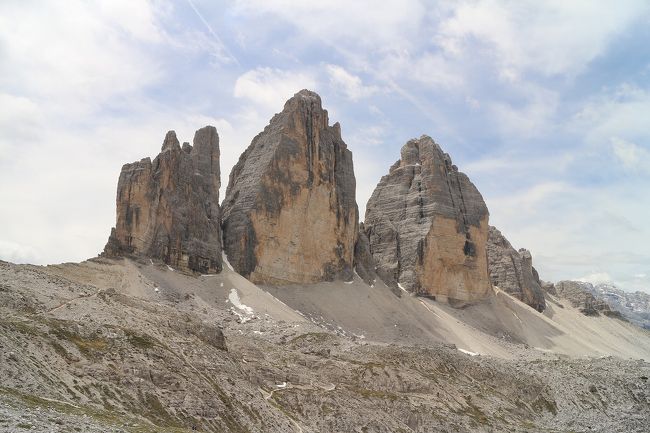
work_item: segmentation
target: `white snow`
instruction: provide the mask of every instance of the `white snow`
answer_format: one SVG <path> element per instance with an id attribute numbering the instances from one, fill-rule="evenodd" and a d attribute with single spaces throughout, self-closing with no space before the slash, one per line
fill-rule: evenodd
<path id="1" fill-rule="evenodd" d="M 169 270 L 173 272 L 174 272 L 174 269 L 168 265 L 166 265 L 168 269 Z"/>
<path id="2" fill-rule="evenodd" d="M 283 384 L 279 384 L 275 385 L 277 389 L 282 389 L 286 388 L 287 384 L 286 382 L 281 383 Z"/>
<path id="3" fill-rule="evenodd" d="M 443 318 L 439 315 L 428 306 L 427 305 L 423 300 L 420 300 L 420 303 L 430 312 L 439 318 L 441 318 L 441 319 Z"/>
<path id="4" fill-rule="evenodd" d="M 151 258 L 150 260 L 150 264 L 153 265 L 154 264 Z"/>
<path id="5" fill-rule="evenodd" d="M 234 271 L 234 269 L 231 265 L 228 260 L 228 258 L 225 252 L 222 252 L 222 259 L 225 264 L 229 270 Z"/>
<path id="6" fill-rule="evenodd" d="M 477 356 L 480 354 L 478 353 L 472 352 L 464 349 L 458 348 L 457 349 L 457 350 L 468 355 L 473 356 Z"/>
<path id="7" fill-rule="evenodd" d="M 239 297 L 237 290 L 234 287 L 230 292 L 228 299 L 235 308 L 231 309 L 232 312 L 237 315 L 240 319 L 241 323 L 244 323 L 250 320 L 254 317 L 254 310 L 250 307 L 242 303 Z"/>
<path id="8" fill-rule="evenodd" d="M 154 290 L 157 294 L 159 292 L 159 288 L 155 287 L 157 288 L 154 288 Z"/>
<path id="9" fill-rule="evenodd" d="M 398 282 L 398 287 L 403 291 L 408 293 L 408 291 L 399 283 Z"/>

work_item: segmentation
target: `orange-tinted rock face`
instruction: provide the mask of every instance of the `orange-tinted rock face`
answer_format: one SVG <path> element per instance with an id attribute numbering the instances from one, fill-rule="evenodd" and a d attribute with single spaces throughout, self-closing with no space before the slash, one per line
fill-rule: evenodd
<path id="1" fill-rule="evenodd" d="M 219 197 L 220 178 L 218 133 L 214 127 L 205 127 L 196 132 L 192 146 L 186 143 L 181 147 L 174 132 L 170 131 L 165 138 L 161 152 L 152 163 L 149 158 L 123 166 L 118 183 L 117 198 L 117 221 L 104 251 L 107 256 L 134 254 L 160 259 L 171 266 L 184 270 L 207 273 L 221 271 L 221 239 Z"/>
<path id="2" fill-rule="evenodd" d="M 383 177 L 368 202 L 364 224 L 369 239 L 370 251 L 377 265 L 377 273 L 389 283 L 399 284 L 408 291 L 452 302 L 470 302 L 485 298 L 492 293 L 487 267 L 486 246 L 488 231 L 488 210 L 479 192 L 464 174 L 459 172 L 450 159 L 430 137 L 424 136 L 419 139 L 410 141 L 402 148 L 401 159 L 392 166 L 388 175 Z"/>
<path id="3" fill-rule="evenodd" d="M 351 153 L 341 138 L 339 125 L 329 126 L 327 111 L 322 108 L 320 96 L 304 89 L 286 102 L 283 112 L 274 116 L 269 125 L 252 142 L 232 171 L 223 206 L 224 248 L 230 262 L 237 271 L 254 282 L 271 284 L 308 283 L 351 277 L 355 242 L 358 228 L 358 212 L 355 199 L 355 183 Z"/>

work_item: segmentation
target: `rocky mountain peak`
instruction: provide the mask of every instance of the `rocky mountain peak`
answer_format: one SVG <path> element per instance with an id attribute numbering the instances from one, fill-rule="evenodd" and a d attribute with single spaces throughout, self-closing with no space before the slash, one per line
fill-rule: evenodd
<path id="1" fill-rule="evenodd" d="M 184 270 L 206 273 L 221 271 L 221 237 L 219 199 L 220 178 L 219 159 L 219 140 L 216 128 L 208 126 L 197 131 L 192 146 L 186 143 L 181 147 L 174 131 L 169 131 L 166 135 L 159 155 L 152 161 L 148 158 L 122 167 L 118 183 L 116 205 L 117 220 L 104 251 L 104 255 L 115 256 L 131 254 L 160 259 L 169 265 Z"/>
<path id="2" fill-rule="evenodd" d="M 487 252 L 489 273 L 492 284 L 539 311 L 543 311 L 546 307 L 544 295 L 539 277 L 532 265 L 532 256 L 530 251 L 522 248 L 517 251 L 496 227 L 490 226 L 488 233 Z"/>
<path id="3" fill-rule="evenodd" d="M 327 110 L 323 109 L 320 96 L 308 90 L 302 90 L 287 101 L 282 112 L 275 115 L 262 133 L 255 137 L 232 170 L 223 206 L 224 230 L 224 247 L 230 262 L 236 270 L 254 282 L 275 284 L 308 283 L 339 278 L 349 279 L 352 275 L 353 256 L 358 224 L 358 213 L 355 198 L 356 183 L 353 171 L 352 156 L 340 134 L 340 125 L 330 126 Z"/>
<path id="4" fill-rule="evenodd" d="M 180 150 L 180 144 L 177 138 L 175 131 L 171 130 L 166 133 L 161 150 L 161 152 L 168 150 Z"/>
<path id="5" fill-rule="evenodd" d="M 481 195 L 468 178 L 453 165 L 451 159 L 431 137 L 424 135 L 417 139 L 410 140 L 401 148 L 401 157 L 381 180 L 369 200 L 364 223 L 369 240 L 371 253 L 377 263 L 378 273 L 409 291 L 461 303 L 477 300 L 489 296 L 491 288 L 487 272 L 486 250 L 488 211 Z"/>

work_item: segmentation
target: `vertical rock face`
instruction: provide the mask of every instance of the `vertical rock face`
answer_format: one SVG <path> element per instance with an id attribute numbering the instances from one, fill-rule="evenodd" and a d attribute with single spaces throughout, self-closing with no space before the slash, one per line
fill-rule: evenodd
<path id="1" fill-rule="evenodd" d="M 160 259 L 171 266 L 184 270 L 206 273 L 222 271 L 219 195 L 220 181 L 219 140 L 216 128 L 208 126 L 196 131 L 192 146 L 185 142 L 181 148 L 174 131 L 167 132 L 160 154 L 152 161 L 148 158 L 123 166 L 118 182 L 117 195 L 117 220 L 104 251 L 105 255 L 114 256 L 126 254 L 135 254 Z"/>
<path id="2" fill-rule="evenodd" d="M 354 266 L 355 270 L 361 279 L 369 285 L 373 285 L 374 281 L 377 276 L 375 272 L 375 263 L 370 250 L 369 240 L 364 227 L 363 223 L 360 223 L 359 231 L 354 253 Z"/>
<path id="3" fill-rule="evenodd" d="M 487 253 L 489 274 L 492 284 L 541 312 L 546 308 L 545 301 L 539 277 L 532 265 L 532 257 L 529 251 L 524 249 L 516 251 L 499 230 L 490 225 L 488 233 Z"/>
<path id="4" fill-rule="evenodd" d="M 466 176 L 453 165 L 449 156 L 428 135 L 410 141 L 401 149 L 401 159 L 391 167 L 388 175 L 383 176 L 368 202 L 364 224 L 369 240 L 371 253 L 378 267 L 377 273 L 384 278 L 392 279 L 406 289 L 417 294 L 434 296 L 442 300 L 469 302 L 486 298 L 492 292 L 487 270 L 486 245 L 488 230 L 488 210 L 479 192 Z"/>
<path id="5" fill-rule="evenodd" d="M 240 273 L 255 283 L 269 284 L 310 283 L 340 278 L 349 279 L 352 275 L 354 249 L 358 227 L 358 212 L 355 199 L 355 181 L 351 153 L 342 139 L 339 123 L 329 126 L 328 113 L 322 108 L 320 96 L 310 91 L 302 90 L 287 101 L 282 112 L 275 115 L 262 133 L 255 137 L 232 170 L 223 206 L 224 249 L 233 267 Z"/>

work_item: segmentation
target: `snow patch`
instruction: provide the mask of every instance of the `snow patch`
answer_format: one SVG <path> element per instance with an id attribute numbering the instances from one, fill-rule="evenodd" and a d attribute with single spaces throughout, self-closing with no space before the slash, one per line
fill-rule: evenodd
<path id="1" fill-rule="evenodd" d="M 420 303 L 430 312 L 439 318 L 440 318 L 442 319 L 443 318 L 434 311 L 430 308 L 429 307 L 423 300 L 420 300 Z"/>
<path id="2" fill-rule="evenodd" d="M 480 354 L 478 353 L 469 351 L 464 349 L 458 348 L 457 349 L 457 350 L 468 355 L 473 356 L 477 356 Z"/>
<path id="3" fill-rule="evenodd" d="M 229 262 L 228 258 L 225 252 L 222 252 L 222 260 L 225 264 L 228 269 L 232 271 L 234 271 L 234 269 Z"/>
<path id="4" fill-rule="evenodd" d="M 239 317 L 241 323 L 245 323 L 249 321 L 254 318 L 254 310 L 250 307 L 242 303 L 239 297 L 237 290 L 234 287 L 230 292 L 228 299 L 235 308 L 230 308 L 232 312 Z"/>
<path id="5" fill-rule="evenodd" d="M 239 295 L 236 289 L 234 287 L 230 292 L 229 297 L 228 297 L 230 302 L 237 308 L 242 311 L 248 314 L 254 314 L 254 310 L 250 307 L 243 304 L 240 299 Z"/>
<path id="6" fill-rule="evenodd" d="M 408 293 L 408 292 L 399 282 L 398 285 L 399 289 L 400 289 L 405 292 Z"/>
<path id="7" fill-rule="evenodd" d="M 285 382 L 281 383 L 283 384 L 277 384 L 275 385 L 277 389 L 283 389 L 287 387 L 287 383 Z"/>
<path id="8" fill-rule="evenodd" d="M 175 270 L 171 267 L 168 265 L 166 265 L 169 271 L 170 271 L 174 272 Z"/>

